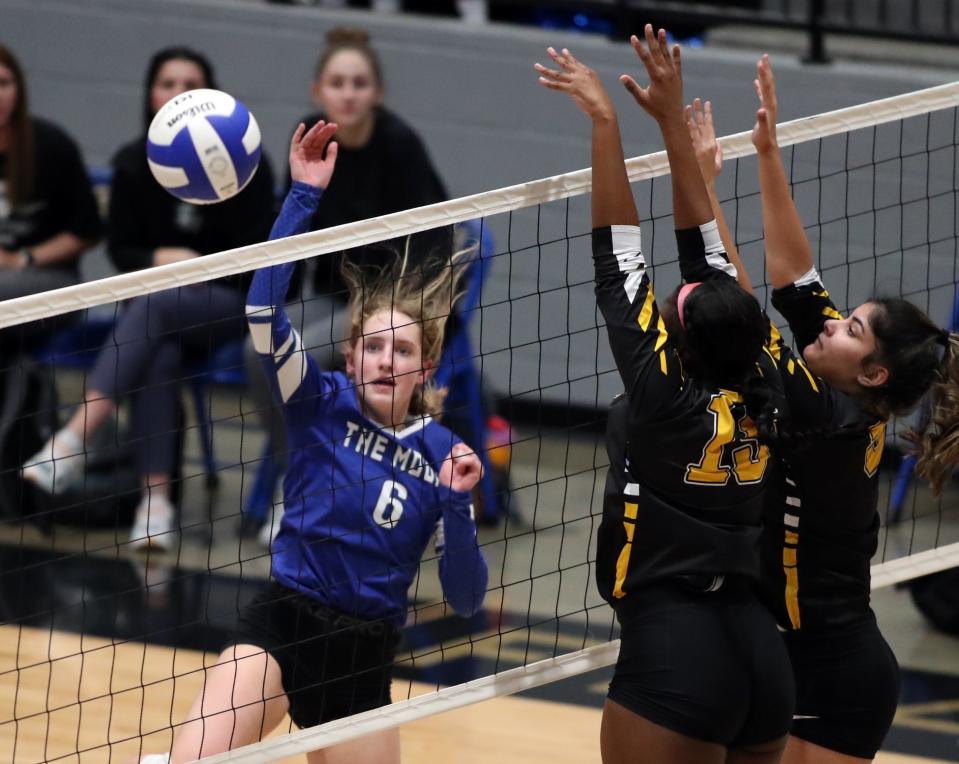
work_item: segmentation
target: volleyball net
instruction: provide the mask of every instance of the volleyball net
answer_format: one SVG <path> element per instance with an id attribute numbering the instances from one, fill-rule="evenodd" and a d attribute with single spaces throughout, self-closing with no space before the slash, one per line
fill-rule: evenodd
<path id="1" fill-rule="evenodd" d="M 134 394 L 161 382 L 188 396 L 174 427 L 179 461 L 172 480 L 180 510 L 170 551 L 136 552 L 127 527 L 141 487 L 129 464 L 131 416 L 124 407 L 84 449 L 86 468 L 78 489 L 51 500 L 20 480 L 19 466 L 37 449 L 36 434 L 49 434 L 81 405 L 101 342 L 116 350 L 124 341 L 112 332 L 128 300 L 247 274 L 257 269 L 456 226 L 458 240 L 480 245 L 444 356 L 451 391 L 446 422 L 467 429 L 500 480 L 477 491 L 478 511 L 501 521 L 479 529 L 490 578 L 484 609 L 461 619 L 444 603 L 431 544 L 410 593 L 410 609 L 395 665 L 394 704 L 261 742 L 204 761 L 266 763 L 475 702 L 583 675 L 614 663 L 617 649 L 614 617 L 595 589 L 592 570 L 606 464 L 603 431 L 606 406 L 621 386 L 595 305 L 590 244 L 588 169 L 395 214 L 0 303 L 0 330 L 8 334 L 61 320 L 71 340 L 4 359 L 6 388 L 34 401 L 27 418 L 14 406 L 3 431 L 5 514 L 0 533 L 4 650 L 0 674 L 0 758 L 21 761 L 93 760 L 167 750 L 215 654 L 226 642 L 240 610 L 263 585 L 270 572 L 270 550 L 236 530 L 266 519 L 276 475 L 269 475 L 277 449 L 254 397 L 242 349 L 243 331 L 195 356 L 185 335 L 161 338 L 185 353 L 183 377 L 144 381 Z M 878 293 L 908 296 L 944 327 L 956 320 L 959 84 L 951 84 L 782 124 L 778 132 L 793 191 L 824 281 L 842 311 Z M 899 478 L 898 437 L 909 421 L 894 421 L 890 430 L 881 482 L 881 536 L 873 570 L 874 588 L 959 565 L 959 518 L 952 484 L 937 499 L 919 482 Z M 756 162 L 747 132 L 723 138 L 725 166 L 717 184 L 727 218 L 761 302 L 769 307 Z M 652 277 L 662 293 L 679 279 L 666 155 L 657 153 L 628 160 Z M 305 313 L 315 296 L 308 288 L 293 300 Z M 334 329 L 315 351 L 333 356 Z M 489 415 L 499 413 L 511 424 L 489 427 Z"/>

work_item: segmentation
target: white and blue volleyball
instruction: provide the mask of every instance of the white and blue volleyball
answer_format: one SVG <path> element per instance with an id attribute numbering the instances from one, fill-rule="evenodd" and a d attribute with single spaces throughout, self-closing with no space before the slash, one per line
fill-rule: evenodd
<path id="1" fill-rule="evenodd" d="M 184 201 L 196 204 L 216 203 L 233 197 L 247 185 L 255 173 L 261 156 L 261 134 L 255 118 L 242 103 L 226 93 L 212 89 L 197 89 L 185 92 L 166 103 L 156 114 L 148 130 L 147 143 L 147 158 L 150 169 L 157 182 L 171 194 Z"/>

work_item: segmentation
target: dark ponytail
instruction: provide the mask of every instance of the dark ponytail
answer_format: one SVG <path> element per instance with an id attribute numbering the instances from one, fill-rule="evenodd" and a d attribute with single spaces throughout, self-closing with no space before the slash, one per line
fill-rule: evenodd
<path id="1" fill-rule="evenodd" d="M 781 434 L 780 411 L 776 405 L 773 390 L 763 375 L 758 371 L 748 378 L 741 388 L 744 404 L 748 415 L 756 425 L 760 441 L 768 445 L 776 445 L 780 440 Z"/>

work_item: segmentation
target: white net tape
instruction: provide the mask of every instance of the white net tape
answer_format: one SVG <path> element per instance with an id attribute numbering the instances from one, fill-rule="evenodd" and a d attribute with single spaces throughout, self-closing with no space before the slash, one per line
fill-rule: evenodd
<path id="1" fill-rule="evenodd" d="M 505 671 L 498 674 L 429 693 L 383 707 L 217 755 L 202 759 L 202 764 L 260 764 L 338 744 L 369 734 L 487 700 L 520 692 L 612 665 L 617 661 L 619 640 L 609 642 Z M 959 565 L 959 543 L 872 566 L 872 586 L 873 590 L 933 573 Z"/>
<path id="2" fill-rule="evenodd" d="M 246 272 L 256 268 L 304 259 L 447 225 L 583 195 L 591 190 L 591 170 L 586 169 L 358 222 L 143 270 L 7 301 L 0 302 L 0 328 L 128 299 L 168 289 Z M 789 122 L 778 125 L 779 143 L 784 146 L 895 121 L 959 105 L 959 81 Z M 628 176 L 633 183 L 669 174 L 664 151 L 627 160 Z M 724 156 L 731 159 L 755 153 L 747 131 L 723 138 Z"/>

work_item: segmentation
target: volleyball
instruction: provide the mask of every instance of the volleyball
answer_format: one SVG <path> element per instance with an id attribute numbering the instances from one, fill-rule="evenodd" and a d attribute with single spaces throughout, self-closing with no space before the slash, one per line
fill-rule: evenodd
<path id="1" fill-rule="evenodd" d="M 214 89 L 197 89 L 182 93 L 169 101 L 157 112 L 148 130 L 147 143 L 147 160 L 153 176 L 162 187 L 181 200 L 195 204 L 211 204 L 229 199 L 241 191 L 255 174 L 261 156 L 261 134 L 255 118 L 243 104 L 228 94 Z"/>

